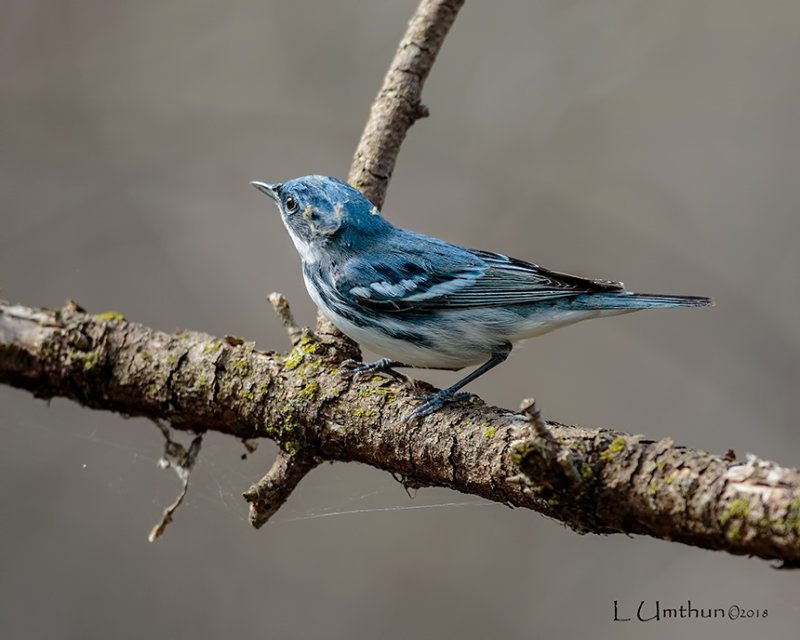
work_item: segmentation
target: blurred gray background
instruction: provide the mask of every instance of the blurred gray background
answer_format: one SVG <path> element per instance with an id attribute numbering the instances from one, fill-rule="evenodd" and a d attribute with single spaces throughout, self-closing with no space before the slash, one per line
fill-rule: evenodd
<path id="1" fill-rule="evenodd" d="M 622 280 L 635 290 L 714 296 L 716 308 L 643 313 L 579 325 L 528 342 L 504 365 L 470 387 L 488 402 L 512 408 L 532 394 L 550 419 L 663 437 L 716 452 L 753 452 L 792 467 L 800 460 L 796 402 L 800 370 L 800 216 L 800 72 L 800 7 L 794 2 L 732 0 L 467 2 L 424 89 L 431 117 L 416 124 L 403 147 L 383 212 L 394 223 L 470 246 L 495 250 L 579 274 Z M 272 637 L 276 638 L 613 637 L 636 638 L 794 635 L 800 620 L 798 573 L 773 571 L 766 563 L 643 538 L 579 536 L 532 512 L 510 509 L 451 492 L 427 489 L 410 498 L 387 474 L 354 465 L 326 465 L 309 476 L 274 521 L 257 533 L 248 527 L 241 492 L 270 465 L 274 449 L 266 442 L 244 462 L 241 443 L 209 435 L 185 504 L 162 540 L 148 545 L 146 534 L 179 489 L 174 473 L 156 470 L 163 442 L 154 425 L 0 387 L 0 631 L 4 638 Z M 69 297 L 94 312 L 111 310 L 164 331 L 186 328 L 248 337 L 264 349 L 286 349 L 287 339 L 264 297 L 273 290 L 285 292 L 303 324 L 315 316 L 302 284 L 298 259 L 272 203 L 247 185 L 250 179 L 282 180 L 315 172 L 344 178 L 371 102 L 417 1 L 365 2 L 2 0 L 0 15 L 0 298 L 35 306 L 59 306 Z M 768 609 L 768 618 L 755 621 L 613 622 L 614 599 L 625 615 L 639 603 Z M 419 373 L 439 385 L 454 382 L 455 374 Z"/>

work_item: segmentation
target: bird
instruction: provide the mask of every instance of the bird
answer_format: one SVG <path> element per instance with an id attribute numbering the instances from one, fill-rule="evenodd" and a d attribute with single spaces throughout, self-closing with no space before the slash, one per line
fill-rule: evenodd
<path id="1" fill-rule="evenodd" d="M 344 334 L 383 357 L 374 363 L 360 364 L 347 372 L 354 375 L 383 372 L 403 377 L 394 368 L 412 367 L 455 371 L 475 364 L 480 366 L 451 386 L 427 397 L 401 421 L 426 418 L 449 402 L 472 395 L 459 390 L 507 359 L 515 343 L 583 320 L 632 312 L 643 309 L 709 306 L 714 302 L 708 297 L 638 293 L 626 290 L 621 282 L 586 278 L 550 270 L 533 263 L 489 251 L 467 248 L 392 225 L 370 201 L 355 188 L 333 177 L 311 175 L 276 183 L 254 181 L 250 183 L 274 201 L 301 260 L 303 278 L 309 295 L 321 312 Z"/>

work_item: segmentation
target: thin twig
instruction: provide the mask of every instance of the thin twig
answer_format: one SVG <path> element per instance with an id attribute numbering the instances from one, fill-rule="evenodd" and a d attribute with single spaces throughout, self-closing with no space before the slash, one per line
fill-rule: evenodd
<path id="1" fill-rule="evenodd" d="M 417 119 L 428 116 L 428 109 L 421 102 L 422 89 L 446 36 L 465 0 L 422 0 L 411 19 L 383 81 L 382 86 L 372 105 L 369 118 L 355 152 L 347 181 L 357 188 L 374 204 L 380 209 L 383 205 L 389 181 L 392 175 L 400 147 L 409 129 Z"/>
<path id="2" fill-rule="evenodd" d="M 273 292 L 267 298 L 270 303 L 273 307 L 279 319 L 287 331 L 292 346 L 296 346 L 299 342 L 302 336 L 302 328 L 297 325 L 294 318 L 287 300 L 281 293 Z"/>
<path id="3" fill-rule="evenodd" d="M 161 520 L 153 528 L 148 537 L 149 542 L 153 542 L 165 532 L 167 526 L 171 523 L 175 511 L 179 508 L 187 494 L 191 473 L 195 464 L 201 448 L 203 436 L 198 434 L 192 441 L 188 449 L 178 442 L 172 439 L 169 426 L 165 424 L 159 419 L 153 419 L 165 438 L 164 455 L 159 461 L 159 466 L 164 469 L 172 468 L 175 472 L 182 484 L 181 490 L 175 501 L 164 509 Z"/>

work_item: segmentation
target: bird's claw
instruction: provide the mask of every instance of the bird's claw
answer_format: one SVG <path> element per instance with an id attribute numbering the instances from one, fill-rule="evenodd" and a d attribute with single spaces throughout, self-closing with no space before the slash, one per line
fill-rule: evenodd
<path id="1" fill-rule="evenodd" d="M 353 359 L 346 359 L 339 364 L 338 375 L 354 375 L 360 371 L 358 370 L 363 368 L 364 365 L 365 364 Z"/>
<path id="2" fill-rule="evenodd" d="M 356 361 L 352 359 L 347 359 L 340 363 L 339 375 L 346 376 L 350 376 L 354 378 L 361 377 L 370 374 L 385 374 L 390 377 L 408 383 L 412 382 L 410 378 L 392 368 L 399 364 L 386 357 L 371 363 L 364 363 Z M 353 367 L 345 369 L 342 367 Z"/>
<path id="3" fill-rule="evenodd" d="M 403 423 L 416 419 L 421 419 L 437 411 L 447 403 L 452 402 L 458 402 L 475 396 L 470 392 L 449 392 L 446 389 L 433 395 L 425 396 L 412 396 L 412 399 L 417 399 L 425 401 L 399 421 Z"/>

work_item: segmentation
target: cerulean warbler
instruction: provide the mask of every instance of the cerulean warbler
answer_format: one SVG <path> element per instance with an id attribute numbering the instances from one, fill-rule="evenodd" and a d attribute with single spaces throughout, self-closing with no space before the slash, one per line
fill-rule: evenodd
<path id="1" fill-rule="evenodd" d="M 706 297 L 641 294 L 626 291 L 620 282 L 584 278 L 548 270 L 535 264 L 491 252 L 465 248 L 393 226 L 358 190 L 334 178 L 312 175 L 277 184 L 255 181 L 251 183 L 275 201 L 300 257 L 307 291 L 322 313 L 345 334 L 385 358 L 359 367 L 351 373 L 392 371 L 392 367 L 414 367 L 456 370 L 475 364 L 482 365 L 454 385 L 429 397 L 404 419 L 421 418 L 439 409 L 446 402 L 462 395 L 456 391 L 508 358 L 513 343 L 586 319 L 619 314 L 649 308 L 696 307 L 713 303 Z"/>

